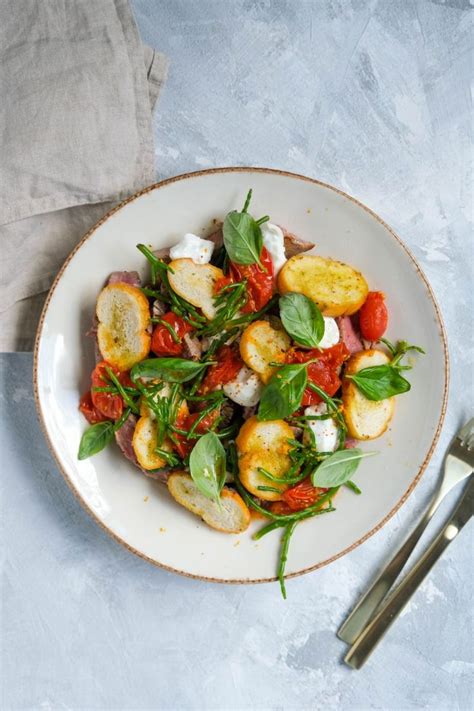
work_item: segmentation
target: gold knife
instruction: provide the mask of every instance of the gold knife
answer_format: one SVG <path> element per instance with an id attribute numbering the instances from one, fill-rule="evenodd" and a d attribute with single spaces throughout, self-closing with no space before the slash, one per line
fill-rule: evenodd
<path id="1" fill-rule="evenodd" d="M 474 501 L 474 480 L 471 475 L 470 481 L 448 522 L 434 541 L 410 572 L 371 621 L 349 650 L 344 660 L 348 665 L 355 669 L 361 668 L 376 646 L 406 605 L 444 551 L 473 515 Z"/>

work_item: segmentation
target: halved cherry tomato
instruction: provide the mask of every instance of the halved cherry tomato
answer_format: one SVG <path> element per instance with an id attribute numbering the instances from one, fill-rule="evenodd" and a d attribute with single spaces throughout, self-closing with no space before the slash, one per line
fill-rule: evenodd
<path id="1" fill-rule="evenodd" d="M 217 295 L 224 287 L 228 286 L 233 283 L 232 278 L 229 276 L 223 276 L 215 281 L 213 287 L 214 294 Z"/>
<path id="2" fill-rule="evenodd" d="M 189 454 L 195 445 L 197 437 L 192 437 L 188 439 L 185 435 L 175 433 L 174 437 L 176 441 L 174 445 L 176 451 L 182 459 Z M 197 434 L 202 434 L 208 431 L 219 415 L 220 408 L 216 408 L 203 418 L 197 426 L 195 430 Z M 182 418 L 178 417 L 176 421 L 176 427 L 188 432 L 201 414 L 197 412 L 188 415 Z"/>
<path id="3" fill-rule="evenodd" d="M 234 379 L 243 366 L 243 362 L 240 356 L 238 349 L 234 346 L 223 345 L 217 352 L 213 360 L 217 360 L 216 364 L 209 367 L 201 385 L 198 391 L 202 394 L 212 391 Z"/>
<path id="4" fill-rule="evenodd" d="M 122 397 L 119 395 L 107 392 L 94 391 L 94 388 L 113 386 L 107 375 L 106 368 L 110 368 L 124 386 L 129 386 L 131 383 L 128 372 L 122 372 L 105 361 L 103 361 L 97 364 L 91 376 L 91 381 L 92 385 L 91 396 L 92 402 L 94 406 L 105 418 L 115 420 L 119 419 L 122 414 L 124 405 Z"/>
<path id="5" fill-rule="evenodd" d="M 251 313 L 259 310 L 268 303 L 273 293 L 273 263 L 269 253 L 265 247 L 263 247 L 260 256 L 260 261 L 264 269 L 261 268 L 258 264 L 242 265 L 230 262 L 230 275 L 234 282 L 240 282 L 247 278 L 247 304 L 241 309 L 243 313 Z"/>
<path id="6" fill-rule="evenodd" d="M 101 413 L 94 405 L 92 401 L 91 392 L 87 391 L 81 398 L 79 406 L 79 410 L 90 424 L 95 424 L 109 419 Z"/>
<path id="7" fill-rule="evenodd" d="M 369 292 L 368 296 L 359 313 L 359 322 L 361 334 L 363 338 L 369 341 L 377 341 L 383 336 L 386 330 L 388 321 L 388 313 L 384 299 L 384 294 L 381 292 Z"/>
<path id="8" fill-rule="evenodd" d="M 292 511 L 298 511 L 309 507 L 316 503 L 321 496 L 329 490 L 326 488 L 314 487 L 311 481 L 310 476 L 286 491 L 282 495 L 282 499 Z"/>
<path id="9" fill-rule="evenodd" d="M 180 340 L 177 344 L 167 327 L 162 324 L 157 325 L 153 332 L 151 342 L 151 350 L 158 356 L 177 356 L 182 354 L 184 347 L 182 340 L 184 335 L 192 331 L 192 327 L 182 318 L 170 311 L 162 316 L 162 320 L 169 324 L 175 331 Z"/>
<path id="10" fill-rule="evenodd" d="M 308 379 L 320 388 L 330 396 L 333 396 L 341 386 L 341 381 L 338 374 L 338 370 L 342 363 L 351 355 L 344 343 L 341 342 L 336 345 L 322 351 L 315 349 L 308 350 L 292 349 L 288 352 L 286 359 L 286 363 L 303 363 L 316 358 L 317 360 L 309 365 L 307 369 Z M 322 401 L 321 397 L 310 388 L 306 388 L 302 399 L 301 406 L 306 407 L 318 403 Z"/>

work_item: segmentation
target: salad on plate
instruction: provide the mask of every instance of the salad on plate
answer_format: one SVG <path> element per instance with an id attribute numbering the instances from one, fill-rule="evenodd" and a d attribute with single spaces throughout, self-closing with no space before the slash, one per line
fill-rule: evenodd
<path id="1" fill-rule="evenodd" d="M 351 266 L 311 252 L 316 245 L 302 240 L 264 216 L 256 220 L 250 213 L 251 190 L 241 211 L 232 211 L 206 240 L 189 232 L 172 248 L 155 251 L 152 245 L 137 245 L 150 267 L 150 279 L 144 284 L 136 271 L 113 272 L 98 296 L 91 335 L 96 339 L 96 361 L 89 390 L 82 396 L 79 408 L 90 425 L 82 435 L 78 456 L 82 460 L 99 452 L 113 441 L 142 474 L 165 483 L 172 498 L 217 531 L 236 535 L 248 529 L 252 514 L 263 523 L 255 539 L 282 528 L 282 540 L 278 571 L 282 592 L 286 597 L 284 575 L 290 540 L 296 526 L 305 519 L 335 512 L 335 497 L 342 486 L 357 494 L 362 493 L 353 478 L 361 460 L 376 453 L 360 448 L 359 442 L 376 439 L 386 431 L 394 413 L 395 396 L 411 389 L 404 373 L 412 367 L 403 358 L 410 351 L 424 351 L 402 340 L 392 343 L 384 337 L 389 317 L 383 292 L 370 290 L 365 277 Z"/>

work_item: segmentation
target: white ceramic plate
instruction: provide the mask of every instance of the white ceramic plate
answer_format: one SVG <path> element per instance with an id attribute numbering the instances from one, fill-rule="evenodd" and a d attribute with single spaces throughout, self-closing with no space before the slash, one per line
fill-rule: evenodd
<path id="1" fill-rule="evenodd" d="M 203 235 L 212 231 L 213 220 L 242 205 L 248 189 L 253 188 L 252 214 L 269 214 L 272 220 L 316 245 L 317 252 L 351 264 L 365 275 L 372 290 L 384 290 L 390 314 L 389 339 L 403 338 L 424 348 L 427 353 L 410 373 L 412 392 L 399 397 L 391 429 L 375 446 L 380 455 L 363 461 L 355 478 L 364 493 L 356 499 L 351 491 L 343 489 L 337 497 L 337 512 L 310 520 L 295 529 L 286 572 L 293 576 L 327 564 L 364 541 L 387 521 L 410 494 L 427 464 L 440 431 L 446 403 L 448 379 L 447 347 L 440 314 L 425 276 L 400 240 L 375 214 L 349 196 L 332 187 L 304 177 L 267 169 L 226 168 L 179 176 L 146 189 L 112 211 L 89 232 L 66 261 L 51 290 L 40 322 L 35 351 L 35 384 L 38 409 L 48 443 L 68 484 L 91 515 L 123 545 L 151 562 L 180 573 L 216 581 L 257 582 L 274 580 L 280 539 L 278 530 L 255 543 L 251 533 L 263 524 L 255 520 L 248 531 L 238 536 L 217 533 L 173 501 L 164 486 L 145 477 L 112 446 L 93 458 L 79 462 L 76 455 L 85 423 L 78 410 L 79 397 L 88 387 L 93 362 L 93 341 L 83 336 L 90 325 L 97 295 L 111 271 L 136 270 L 144 275 L 148 267 L 135 245 L 141 242 L 160 247 L 171 246 L 188 230 Z"/>

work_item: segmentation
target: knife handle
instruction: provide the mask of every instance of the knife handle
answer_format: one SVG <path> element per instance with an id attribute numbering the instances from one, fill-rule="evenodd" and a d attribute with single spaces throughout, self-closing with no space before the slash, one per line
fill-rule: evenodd
<path id="1" fill-rule="evenodd" d="M 347 664 L 355 669 L 360 669 L 367 659 L 423 581 L 444 551 L 461 530 L 462 526 L 451 520 L 436 538 L 432 544 L 369 624 L 350 649 L 344 659 Z"/>

